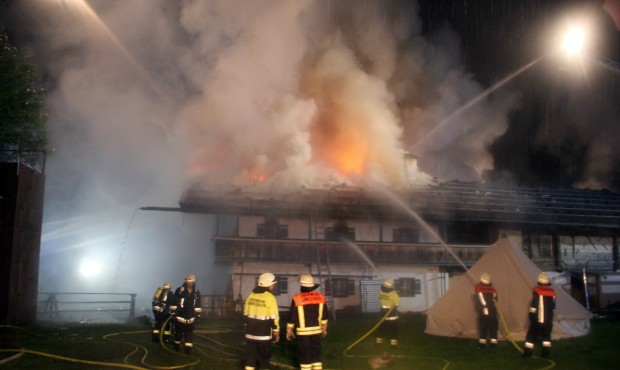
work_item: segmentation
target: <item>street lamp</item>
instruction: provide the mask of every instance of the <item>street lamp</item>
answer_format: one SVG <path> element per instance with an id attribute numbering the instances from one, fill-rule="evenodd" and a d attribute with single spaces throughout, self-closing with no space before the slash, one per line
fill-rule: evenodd
<path id="1" fill-rule="evenodd" d="M 620 74 L 620 63 L 589 51 L 584 47 L 586 40 L 586 35 L 583 29 L 578 27 L 571 27 L 566 33 L 562 42 L 562 47 L 568 57 L 584 56 L 604 68 L 615 73 Z"/>

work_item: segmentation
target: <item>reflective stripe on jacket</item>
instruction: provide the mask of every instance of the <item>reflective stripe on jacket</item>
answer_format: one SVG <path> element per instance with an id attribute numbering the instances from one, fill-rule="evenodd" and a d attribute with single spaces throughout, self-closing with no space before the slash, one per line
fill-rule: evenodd
<path id="1" fill-rule="evenodd" d="M 275 296 L 266 288 L 257 287 L 248 297 L 245 303 L 244 310 L 244 314 L 246 321 L 245 339 L 251 341 L 267 341 L 272 339 L 272 331 L 279 331 L 279 315 L 277 303 Z"/>
<path id="2" fill-rule="evenodd" d="M 324 295 L 315 291 L 303 292 L 298 293 L 293 296 L 289 313 L 289 319 L 287 325 L 287 330 L 296 327 L 296 334 L 303 336 L 322 334 L 321 326 L 328 324 L 328 314 L 326 302 Z"/>

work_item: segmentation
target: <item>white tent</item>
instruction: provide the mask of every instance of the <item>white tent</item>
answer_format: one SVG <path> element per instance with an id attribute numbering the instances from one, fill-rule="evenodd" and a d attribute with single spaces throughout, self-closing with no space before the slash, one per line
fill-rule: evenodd
<path id="1" fill-rule="evenodd" d="M 528 310 L 537 276 L 541 271 L 523 252 L 506 238 L 501 238 L 471 267 L 468 274 L 464 274 L 427 312 L 426 328 L 425 333 L 433 335 L 472 338 L 478 338 L 477 319 L 474 297 L 474 287 L 480 275 L 485 272 L 490 274 L 499 298 L 499 307 L 507 324 L 509 333 L 514 340 L 524 340 L 529 325 Z M 589 333 L 591 313 L 560 287 L 554 286 L 557 295 L 552 336 L 553 339 L 581 336 Z M 506 338 L 506 334 L 500 321 L 499 339 Z"/>

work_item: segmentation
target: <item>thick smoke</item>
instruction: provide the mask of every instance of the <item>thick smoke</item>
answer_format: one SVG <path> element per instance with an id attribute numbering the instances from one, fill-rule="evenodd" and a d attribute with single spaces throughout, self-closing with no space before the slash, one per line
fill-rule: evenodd
<path id="1" fill-rule="evenodd" d="M 284 187 L 315 187 L 368 180 L 392 186 L 406 186 L 402 151 L 412 151 L 427 174 L 418 174 L 423 182 L 429 175 L 477 181 L 494 163 L 485 148 L 507 129 L 507 113 L 516 105 L 513 97 L 501 92 L 447 123 L 441 131 L 428 136 L 434 125 L 484 89 L 461 64 L 457 34 L 445 27 L 428 38 L 422 37 L 416 4 L 409 1 L 152 1 L 23 1 L 8 4 L 6 23 L 18 39 L 31 45 L 49 88 L 50 140 L 56 151 L 48 162 L 41 278 L 42 290 L 138 290 L 145 302 L 164 279 L 178 284 L 186 273 L 195 272 L 206 291 L 227 289 L 227 274 L 215 268 L 211 260 L 198 261 L 191 257 L 211 249 L 212 221 L 208 216 L 185 216 L 175 213 L 155 214 L 135 209 L 144 205 L 176 206 L 185 187 L 198 181 L 205 186 L 232 186 L 273 190 Z M 74 274 L 74 265 L 87 256 L 105 262 L 104 279 L 91 281 Z"/>

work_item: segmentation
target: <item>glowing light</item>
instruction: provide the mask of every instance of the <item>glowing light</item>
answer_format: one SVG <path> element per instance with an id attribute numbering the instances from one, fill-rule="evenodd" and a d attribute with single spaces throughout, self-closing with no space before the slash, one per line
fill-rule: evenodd
<path id="1" fill-rule="evenodd" d="M 79 270 L 80 274 L 85 277 L 93 277 L 99 274 L 101 270 L 102 266 L 99 262 L 92 259 L 85 259 L 80 263 Z"/>
<path id="2" fill-rule="evenodd" d="M 357 145 L 354 143 L 347 143 L 340 146 L 339 150 L 333 151 L 331 159 L 337 168 L 341 173 L 346 175 L 351 174 L 359 174 L 363 172 L 365 158 L 366 156 L 365 147 Z"/>
<path id="3" fill-rule="evenodd" d="M 579 28 L 573 27 L 566 34 L 562 43 L 562 47 L 568 55 L 573 55 L 581 52 L 583 48 L 585 39 L 585 35 L 583 30 Z"/>

